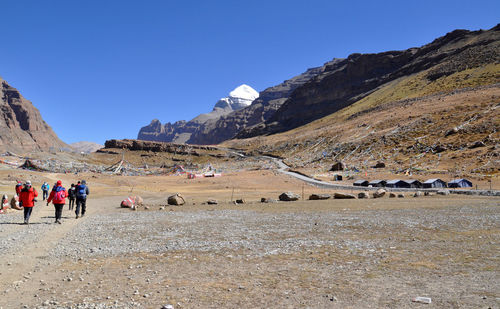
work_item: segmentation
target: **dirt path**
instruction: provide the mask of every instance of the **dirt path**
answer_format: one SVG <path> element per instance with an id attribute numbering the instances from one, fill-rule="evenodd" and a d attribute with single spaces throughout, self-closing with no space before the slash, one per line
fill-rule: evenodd
<path id="1" fill-rule="evenodd" d="M 80 224 L 103 212 L 103 208 L 92 207 L 103 203 L 106 199 L 102 198 L 99 199 L 90 199 L 87 208 L 87 213 L 83 218 L 75 219 L 74 209 L 70 211 L 66 204 L 63 211 L 62 225 L 54 223 L 54 207 L 51 203 L 48 207 L 45 202 L 39 201 L 35 207 L 28 226 L 20 224 L 23 220 L 23 212 L 9 213 L 9 221 L 0 223 L 0 229 L 4 241 L 8 241 L 11 247 L 0 253 L 0 260 L 5 262 L 0 271 L 0 296 L 0 307 L 9 308 L 19 306 L 26 302 L 25 295 L 31 295 L 52 279 L 50 275 L 58 261 L 51 260 L 48 253 L 56 247 L 58 243 Z"/>

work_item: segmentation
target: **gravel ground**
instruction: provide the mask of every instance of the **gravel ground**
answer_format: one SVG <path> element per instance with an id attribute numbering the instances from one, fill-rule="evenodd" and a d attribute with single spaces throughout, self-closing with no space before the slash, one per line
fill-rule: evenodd
<path id="1" fill-rule="evenodd" d="M 16 224 L 22 220 L 22 213 L 0 217 L 0 224 L 4 236 L 0 241 L 4 258 L 25 259 L 35 267 L 20 271 L 22 278 L 0 292 L 0 308 L 159 308 L 169 303 L 177 308 L 369 308 L 500 308 L 500 202 L 495 198 L 453 199 L 436 197 L 425 199 L 295 202 L 291 203 L 174 207 L 163 210 L 133 211 L 116 208 L 118 197 L 94 199 L 90 213 L 82 219 L 74 220 L 68 210 L 62 225 L 53 225 L 52 208 L 41 207 L 36 210 L 32 225 L 28 227 Z M 411 299 L 418 296 L 432 297 L 431 305 L 413 303 Z M 0 275 L 4 276 L 8 268 L 0 270 Z"/>

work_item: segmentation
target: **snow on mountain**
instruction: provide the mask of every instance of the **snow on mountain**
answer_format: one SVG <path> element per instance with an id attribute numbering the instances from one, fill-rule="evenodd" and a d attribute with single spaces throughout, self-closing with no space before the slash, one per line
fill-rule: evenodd
<path id="1" fill-rule="evenodd" d="M 217 102 L 214 108 L 221 108 L 225 109 L 230 108 L 230 110 L 238 110 L 248 106 L 256 99 L 259 97 L 259 93 L 251 87 L 245 84 L 242 84 L 229 93 L 229 97 L 222 98 Z"/>

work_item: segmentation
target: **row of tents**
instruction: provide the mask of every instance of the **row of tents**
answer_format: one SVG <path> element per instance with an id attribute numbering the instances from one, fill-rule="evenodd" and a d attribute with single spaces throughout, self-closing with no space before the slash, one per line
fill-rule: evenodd
<path id="1" fill-rule="evenodd" d="M 362 179 L 356 180 L 353 184 L 354 186 L 375 187 L 400 188 L 461 188 L 472 187 L 472 182 L 466 179 L 456 179 L 451 181 L 447 183 L 445 181 L 435 178 L 437 179 L 429 179 L 424 182 L 421 182 L 417 180 L 402 180 L 398 179 L 390 180 L 376 180 L 370 181 Z"/>

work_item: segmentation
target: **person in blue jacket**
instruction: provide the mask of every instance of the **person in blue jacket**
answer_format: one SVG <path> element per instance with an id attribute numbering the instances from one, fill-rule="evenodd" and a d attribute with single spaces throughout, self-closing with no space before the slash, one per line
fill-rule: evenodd
<path id="1" fill-rule="evenodd" d="M 89 194 L 89 190 L 87 186 L 86 185 L 86 181 L 82 179 L 81 183 L 76 186 L 76 210 L 75 212 L 77 220 L 80 216 L 80 211 L 81 209 L 81 214 L 82 218 L 85 214 L 86 210 L 86 201 L 87 197 Z"/>
<path id="2" fill-rule="evenodd" d="M 44 182 L 41 187 L 41 189 L 43 193 L 43 200 L 44 202 L 46 198 L 48 198 L 49 193 L 48 193 L 50 188 L 49 184 L 46 182 Z"/>

